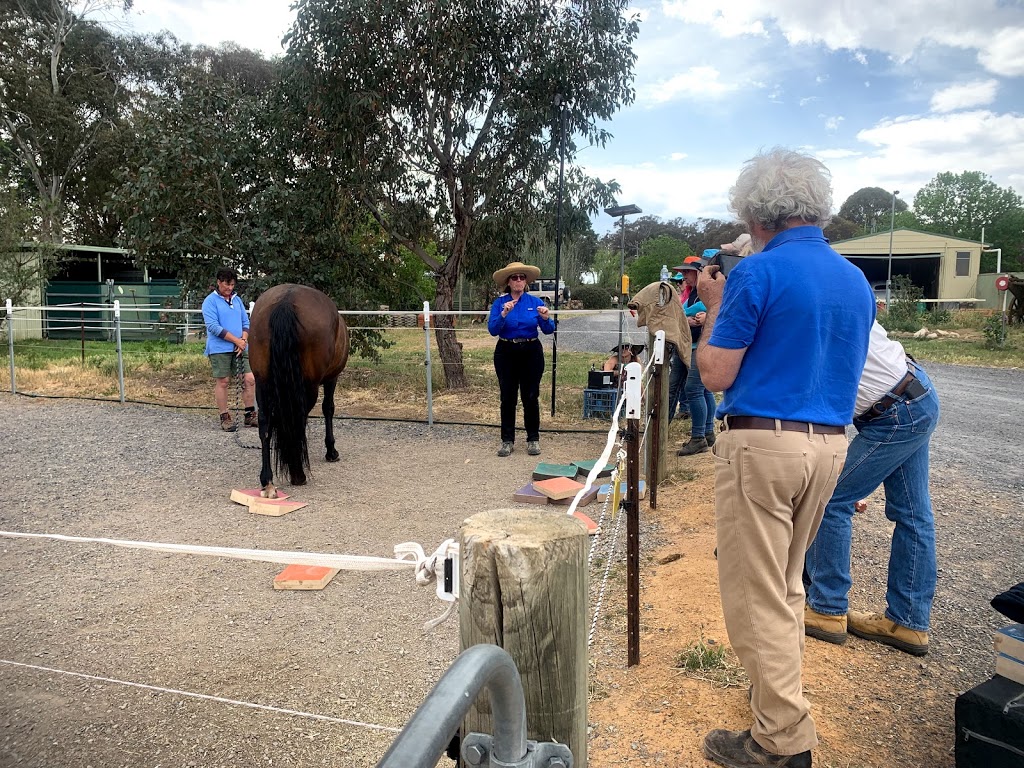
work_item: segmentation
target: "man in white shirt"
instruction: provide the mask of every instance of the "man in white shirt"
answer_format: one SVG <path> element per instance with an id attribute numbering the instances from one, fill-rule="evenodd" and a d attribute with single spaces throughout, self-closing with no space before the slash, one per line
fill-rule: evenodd
<path id="1" fill-rule="evenodd" d="M 928 484 L 930 437 L 939 420 L 939 401 L 931 381 L 921 367 L 907 357 L 901 344 L 888 338 L 884 329 L 875 321 L 871 331 L 867 358 L 858 388 L 854 424 L 858 433 L 850 444 L 844 468 L 811 547 L 807 550 L 804 579 L 807 592 L 805 634 L 834 644 L 844 644 L 848 632 L 920 656 L 927 653 L 931 607 L 936 583 L 935 529 Z M 853 581 L 850 576 L 852 521 L 856 503 L 871 494 L 881 483 L 885 489 L 885 516 L 895 524 L 888 567 L 887 606 L 883 614 L 848 611 L 848 593 Z"/>

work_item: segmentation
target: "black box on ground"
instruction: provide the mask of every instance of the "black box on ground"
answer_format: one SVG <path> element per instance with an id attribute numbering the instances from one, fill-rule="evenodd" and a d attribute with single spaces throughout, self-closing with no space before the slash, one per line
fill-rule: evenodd
<path id="1" fill-rule="evenodd" d="M 956 730 L 955 761 L 956 768 L 1024 768 L 1024 686 L 997 675 L 957 697 L 955 705 L 955 726 Z"/>
<path id="2" fill-rule="evenodd" d="M 587 389 L 609 389 L 614 387 L 612 372 L 604 371 L 588 371 L 588 382 Z"/>

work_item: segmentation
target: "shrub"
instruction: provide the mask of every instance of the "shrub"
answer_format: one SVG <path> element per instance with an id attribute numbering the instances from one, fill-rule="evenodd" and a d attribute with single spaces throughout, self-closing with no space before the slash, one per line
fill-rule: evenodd
<path id="1" fill-rule="evenodd" d="M 990 348 L 1002 347 L 1004 340 L 1004 333 L 1002 321 L 1002 316 L 999 314 L 994 314 L 987 318 L 982 328 L 982 332 L 986 340 L 985 345 Z"/>
<path id="2" fill-rule="evenodd" d="M 585 309 L 607 309 L 611 307 L 611 295 L 607 289 L 596 285 L 584 285 L 573 291 L 573 299 L 580 301 Z"/>
<path id="3" fill-rule="evenodd" d="M 890 301 L 885 313 L 879 316 L 879 323 L 889 331 L 917 331 L 921 326 L 921 318 L 918 307 L 923 295 L 922 289 L 912 283 L 909 277 L 900 275 L 893 278 L 893 284 Z"/>

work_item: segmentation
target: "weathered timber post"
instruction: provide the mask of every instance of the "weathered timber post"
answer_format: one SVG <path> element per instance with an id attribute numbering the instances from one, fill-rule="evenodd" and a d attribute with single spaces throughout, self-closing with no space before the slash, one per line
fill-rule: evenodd
<path id="1" fill-rule="evenodd" d="M 540 741 L 555 741 L 570 746 L 577 768 L 587 767 L 587 717 L 588 667 L 587 663 L 588 539 L 585 525 L 567 515 L 538 510 L 500 509 L 475 514 L 464 522 L 460 546 L 460 637 L 463 650 L 480 643 L 496 644 L 509 653 L 519 670 L 525 694 L 528 738 Z M 485 699 L 474 704 L 463 725 L 463 733 L 493 733 L 489 703 Z"/>

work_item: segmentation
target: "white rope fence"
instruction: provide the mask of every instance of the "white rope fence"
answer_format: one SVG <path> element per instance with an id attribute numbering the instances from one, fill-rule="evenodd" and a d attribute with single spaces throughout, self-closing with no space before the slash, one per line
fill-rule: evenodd
<path id="1" fill-rule="evenodd" d="M 284 708 L 188 691 L 116 679 L 1 659 L 0 664 L 53 674 L 61 675 L 103 683 L 123 686 L 156 692 L 238 706 L 292 716 L 307 718 L 326 722 L 392 733 L 401 733 L 401 728 L 379 725 L 325 715 Z"/>

